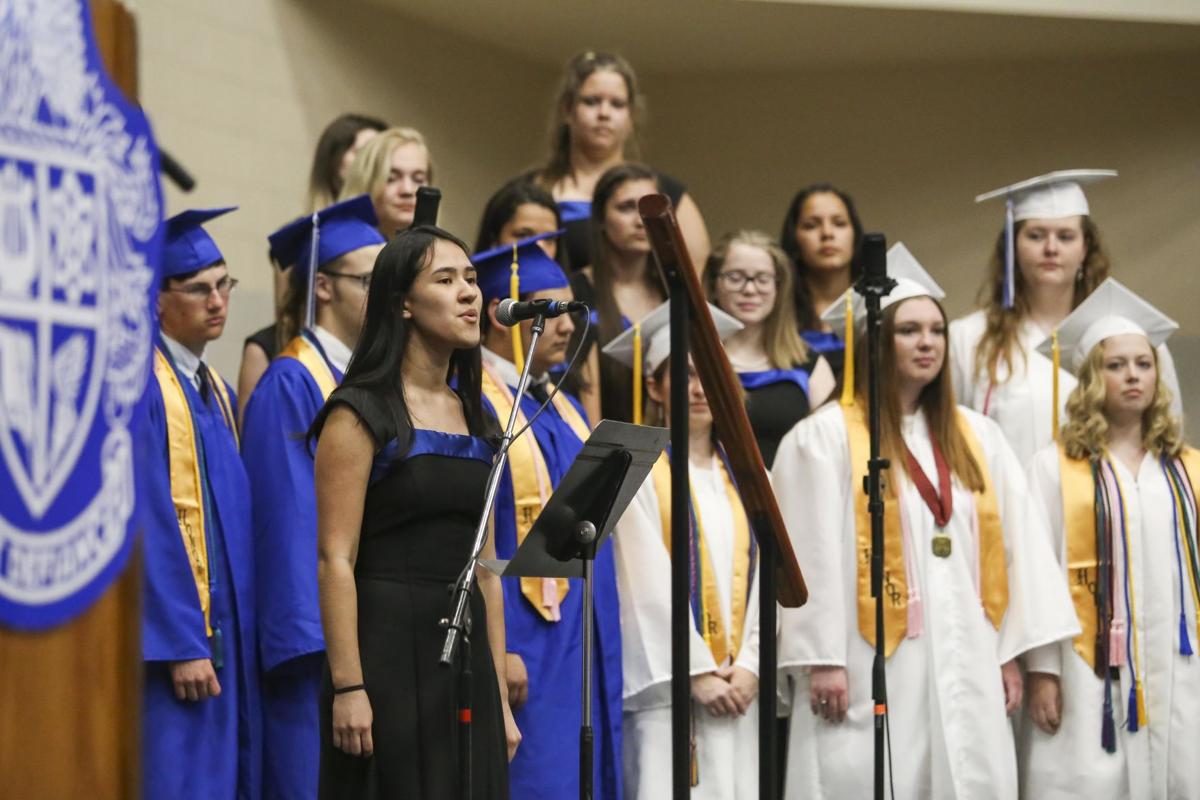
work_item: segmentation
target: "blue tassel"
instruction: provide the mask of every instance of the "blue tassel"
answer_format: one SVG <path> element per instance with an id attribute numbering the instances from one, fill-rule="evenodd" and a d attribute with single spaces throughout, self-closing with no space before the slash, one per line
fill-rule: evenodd
<path id="1" fill-rule="evenodd" d="M 1180 654 L 1186 656 L 1191 656 L 1194 654 L 1188 632 L 1188 626 L 1185 612 L 1181 612 L 1180 621 Z"/>
<path id="2" fill-rule="evenodd" d="M 1105 673 L 1102 721 L 1102 746 L 1107 753 L 1116 753 L 1116 738 L 1112 699 L 1112 683 L 1109 671 L 1106 667 Z"/>
<path id="3" fill-rule="evenodd" d="M 1129 695 L 1129 703 L 1127 728 L 1130 733 L 1134 733 L 1138 731 L 1139 727 L 1138 718 L 1138 709 L 1136 689 L 1136 679 L 1131 689 Z"/>

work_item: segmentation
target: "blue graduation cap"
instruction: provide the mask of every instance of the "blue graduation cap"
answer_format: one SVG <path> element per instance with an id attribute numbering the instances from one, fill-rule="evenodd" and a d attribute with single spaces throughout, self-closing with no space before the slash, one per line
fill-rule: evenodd
<path id="1" fill-rule="evenodd" d="M 557 230 L 528 238 L 513 244 L 504 244 L 470 257 L 479 272 L 478 280 L 485 305 L 493 299 L 511 297 L 515 299 L 521 295 L 544 290 L 562 288 L 569 286 L 568 278 L 560 265 L 545 252 L 537 243 L 542 240 L 561 235 L 564 230 Z"/>
<path id="2" fill-rule="evenodd" d="M 232 207 L 187 210 L 168 219 L 165 224 L 166 228 L 163 255 L 162 278 L 172 278 L 206 268 L 225 260 L 223 255 L 212 238 L 202 227 L 204 223 L 236 209 Z"/>
<path id="3" fill-rule="evenodd" d="M 387 241 L 377 229 L 378 221 L 370 195 L 363 194 L 329 206 L 312 215 L 302 216 L 268 236 L 271 256 L 282 268 L 299 266 L 303 272 L 312 263 L 314 242 L 317 269 L 352 251 Z"/>
<path id="4" fill-rule="evenodd" d="M 311 327 L 314 321 L 315 307 L 313 292 L 316 271 L 346 254 L 365 247 L 384 244 L 386 240 L 376 227 L 378 222 L 370 196 L 363 194 L 327 207 L 313 214 L 302 216 L 268 236 L 271 258 L 282 268 L 293 267 L 296 273 L 292 280 L 307 280 L 307 297 L 305 327 Z"/>
<path id="5" fill-rule="evenodd" d="M 510 297 L 515 300 L 521 295 L 545 290 L 569 287 L 569 281 L 561 266 L 544 251 L 538 242 L 544 239 L 561 235 L 564 231 L 560 229 L 528 238 L 515 243 L 503 245 L 472 255 L 471 260 L 478 272 L 478 281 L 485 308 L 495 299 Z M 514 363 L 519 371 L 523 365 L 523 350 L 519 325 L 512 328 Z"/>

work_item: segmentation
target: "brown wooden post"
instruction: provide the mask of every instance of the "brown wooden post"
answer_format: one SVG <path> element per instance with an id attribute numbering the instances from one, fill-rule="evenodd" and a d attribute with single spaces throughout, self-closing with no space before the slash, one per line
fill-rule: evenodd
<path id="1" fill-rule="evenodd" d="M 140 708 L 141 688 L 140 625 L 140 559 L 135 551 L 125 570 L 95 605 L 74 621 L 50 631 L 35 633 L 18 632 L 0 627 L 0 796 L 17 800 L 52 800 L 82 798 L 93 800 L 140 798 Z M 89 0 L 97 44 L 111 77 L 132 101 L 137 99 L 136 42 L 133 15 L 117 0 Z"/>

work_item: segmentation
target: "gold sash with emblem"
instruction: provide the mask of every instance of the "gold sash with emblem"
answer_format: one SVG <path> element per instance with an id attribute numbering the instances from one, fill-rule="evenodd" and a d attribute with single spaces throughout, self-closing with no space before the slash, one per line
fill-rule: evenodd
<path id="1" fill-rule="evenodd" d="M 531 428 L 508 451 L 509 469 L 512 480 L 516 530 L 516 546 L 520 547 L 540 513 L 552 490 L 551 480 L 543 454 Z M 556 613 L 569 589 L 569 581 L 565 578 L 520 577 L 521 593 L 546 621 L 555 622 L 559 620 Z M 511 390 L 485 363 L 482 379 L 482 394 L 489 400 L 502 424 L 512 411 L 514 399 Z M 554 396 L 552 404 L 556 412 L 581 441 L 586 441 L 591 432 L 586 423 L 567 397 L 560 393 Z M 548 602 L 547 593 L 550 580 L 556 585 L 557 603 Z M 516 430 L 523 428 L 527 421 L 522 411 L 517 407 Z"/>
<path id="2" fill-rule="evenodd" d="M 205 488 L 202 481 L 193 418 L 185 393 L 174 367 L 160 348 L 155 348 L 154 373 L 160 387 L 165 413 L 169 470 L 172 499 L 178 519 L 179 529 L 191 568 L 205 622 L 206 635 L 212 637 L 209 562 L 205 524 Z M 237 431 L 232 411 L 232 405 L 223 380 L 205 364 L 199 368 L 208 369 L 210 382 L 225 422 L 237 441 Z"/>
<path id="3" fill-rule="evenodd" d="M 956 413 L 957 425 L 982 473 L 985 484 L 985 490 L 974 495 L 979 535 L 980 598 L 988 619 L 999 630 L 1008 602 L 1007 570 L 1003 534 L 996 496 L 983 451 L 970 424 L 962 414 Z M 855 508 L 858 600 L 857 604 L 858 626 L 861 634 L 868 643 L 875 646 L 875 601 L 870 592 L 871 523 L 867 495 L 859 489 L 864 485 L 869 457 L 869 432 L 862 406 L 857 404 L 842 408 L 846 423 L 852 472 L 851 491 L 855 493 Z M 908 591 L 898 503 L 901 498 L 895 497 L 885 504 L 884 538 L 885 542 L 884 585 L 885 657 L 890 657 L 907 633 Z"/>
<path id="4" fill-rule="evenodd" d="M 1074 649 L 1094 671 L 1096 667 L 1099 627 L 1095 588 L 1099 578 L 1095 505 L 1096 491 L 1091 462 L 1087 459 L 1073 459 L 1066 455 L 1064 448 L 1060 445 L 1058 449 L 1067 572 L 1070 592 L 1082 633 L 1073 640 Z M 1192 488 L 1193 497 L 1200 497 L 1197 479 L 1200 475 L 1200 451 L 1185 447 L 1180 456 Z M 1200 638 L 1200 618 L 1196 635 Z"/>
<path id="5" fill-rule="evenodd" d="M 700 631 L 716 663 L 721 666 L 735 660 L 743 642 L 744 627 L 751 576 L 751 536 L 748 520 L 739 494 L 723 462 L 721 462 L 721 473 L 734 527 L 733 551 L 734 555 L 730 614 L 731 630 L 726 631 L 719 599 L 714 570 L 698 505 L 693 495 L 690 499 L 697 526 L 696 536 L 699 552 L 695 554 L 700 566 L 701 582 L 699 594 L 701 600 L 699 612 L 701 620 Z M 671 469 L 668 457 L 664 452 L 656 462 L 651 474 L 658 502 L 664 544 L 669 555 L 671 551 Z"/>

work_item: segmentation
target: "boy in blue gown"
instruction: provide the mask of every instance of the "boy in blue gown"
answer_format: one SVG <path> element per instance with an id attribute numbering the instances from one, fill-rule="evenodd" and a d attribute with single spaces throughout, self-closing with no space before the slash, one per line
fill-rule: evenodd
<path id="1" fill-rule="evenodd" d="M 544 800 L 577 797 L 582 679 L 582 582 L 578 579 L 505 578 L 503 582 L 510 703 L 524 740 L 510 766 L 510 787 L 513 798 Z M 506 421 L 530 339 L 530 321 L 510 329 L 495 321 L 495 310 L 501 298 L 573 300 L 566 275 L 541 247 L 541 236 L 474 255 L 484 302 L 483 335 L 484 395 L 503 425 Z M 561 392 L 512 448 L 499 488 L 495 510 L 495 546 L 499 559 L 511 559 L 551 492 L 567 472 L 590 430 L 585 414 L 578 400 Z M 594 570 L 595 632 L 593 700 L 595 739 L 594 793 L 597 798 L 620 798 L 622 679 L 616 580 L 611 543 L 606 542 L 598 552 Z M 546 371 L 566 360 L 568 342 L 574 327 L 569 315 L 549 319 L 533 355 L 530 390 L 520 399 L 518 429 L 535 414 L 550 389 Z M 512 284 L 512 263 L 518 261 L 516 291 Z"/>
<path id="2" fill-rule="evenodd" d="M 260 656 L 262 661 L 264 726 L 263 780 L 265 798 L 316 798 L 320 747 L 318 700 L 325 654 L 317 587 L 317 533 L 313 459 L 305 440 L 306 432 L 332 390 L 341 382 L 361 329 L 370 276 L 383 243 L 369 196 L 362 195 L 319 211 L 315 238 L 311 216 L 304 216 L 268 237 L 276 263 L 293 266 L 286 305 L 292 318 L 303 325 L 311 307 L 312 322 L 284 347 L 256 386 L 246 408 L 242 451 L 254 499 L 254 532 Z M 316 270 L 310 295 L 308 275 L 314 265 Z"/>
<path id="3" fill-rule="evenodd" d="M 142 643 L 145 673 L 143 699 L 143 795 L 151 800 L 194 798 L 258 798 L 261 742 L 249 484 L 238 453 L 234 391 L 203 361 L 206 343 L 220 337 L 226 318 L 229 294 L 236 285 L 216 244 L 200 225 L 232 208 L 185 212 L 168 220 L 158 309 L 161 326 L 148 393 L 148 417 L 137 439 L 147 506 L 144 519 L 144 593 Z"/>

